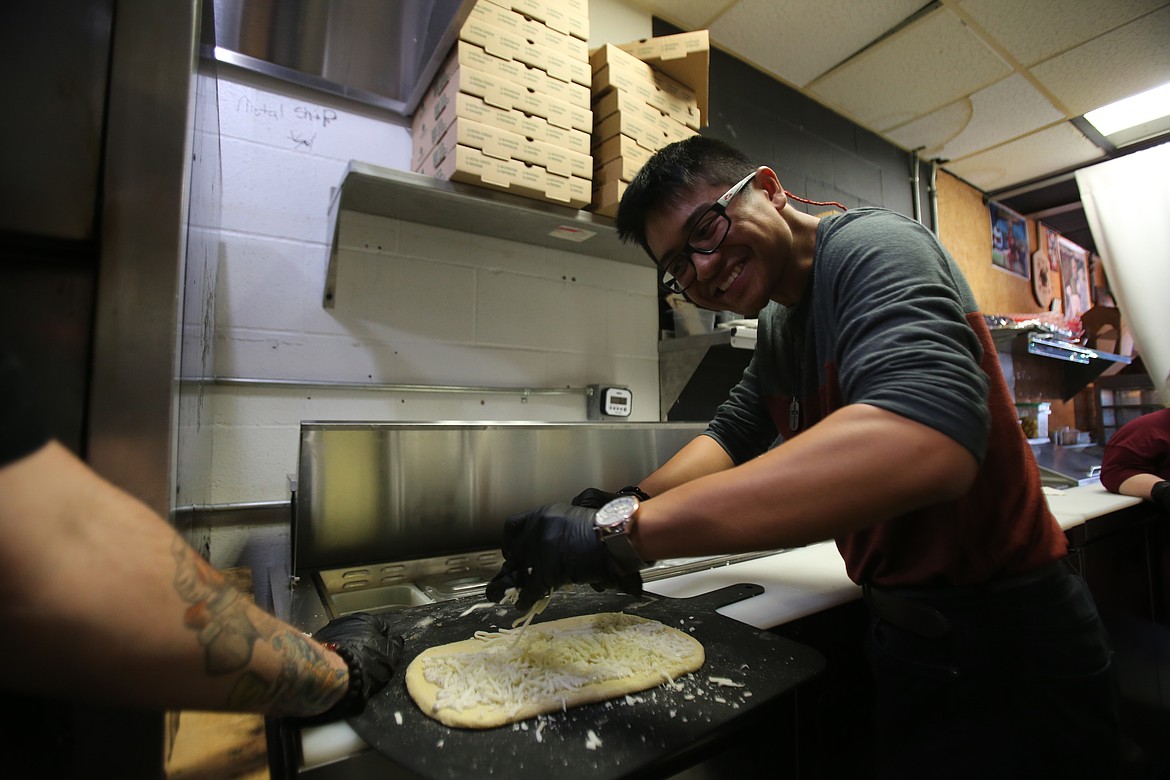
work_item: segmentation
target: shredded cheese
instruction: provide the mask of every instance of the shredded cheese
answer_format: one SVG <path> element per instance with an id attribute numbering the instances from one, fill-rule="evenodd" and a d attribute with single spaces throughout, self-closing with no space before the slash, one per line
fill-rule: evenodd
<path id="1" fill-rule="evenodd" d="M 476 651 L 427 657 L 422 668 L 424 678 L 438 688 L 433 711 L 448 708 L 461 711 L 486 705 L 514 715 L 524 708 L 552 700 L 567 708 L 566 696 L 587 686 L 639 675 L 664 682 L 673 681 L 666 669 L 695 653 L 694 640 L 654 621 L 620 613 L 604 613 L 573 629 L 545 630 L 554 623 L 530 625 L 526 622 L 519 631 L 506 629 L 495 632 L 476 631 L 474 638 L 483 644 Z M 513 635 L 529 630 L 523 643 Z"/>
<path id="2" fill-rule="evenodd" d="M 742 688 L 745 687 L 743 683 L 737 683 L 726 677 L 716 677 L 712 676 L 707 678 L 710 683 L 721 686 L 726 687 Z"/>
<path id="3" fill-rule="evenodd" d="M 460 614 L 459 617 L 465 617 L 478 609 L 489 608 L 496 606 L 493 602 L 480 602 L 482 603 L 477 603 L 469 607 Z"/>
<path id="4" fill-rule="evenodd" d="M 516 642 L 523 635 L 524 631 L 532 621 L 535 616 L 543 612 L 551 600 L 552 596 L 551 591 L 547 596 L 535 602 L 525 615 L 513 622 L 512 627 L 520 626 L 521 630 L 517 635 Z"/>

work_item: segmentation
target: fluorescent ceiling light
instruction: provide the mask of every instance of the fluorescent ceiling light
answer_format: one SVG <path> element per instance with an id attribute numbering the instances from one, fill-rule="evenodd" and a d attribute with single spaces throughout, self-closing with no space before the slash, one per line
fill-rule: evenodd
<path id="1" fill-rule="evenodd" d="M 1111 142 L 1118 146 L 1152 137 L 1170 130 L 1170 82 L 1163 85 L 1086 113 L 1083 117 Z"/>

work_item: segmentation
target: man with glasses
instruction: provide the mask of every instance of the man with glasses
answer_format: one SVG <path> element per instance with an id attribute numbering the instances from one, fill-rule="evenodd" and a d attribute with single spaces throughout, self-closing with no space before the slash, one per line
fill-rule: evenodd
<path id="1" fill-rule="evenodd" d="M 851 579 L 861 585 L 872 616 L 867 642 L 876 686 L 878 759 L 882 777 L 1112 777 L 1119 745 L 1110 649 L 1090 595 L 1065 563 L 1066 539 L 1049 510 L 986 324 L 960 270 L 934 236 L 917 222 L 883 209 L 859 208 L 819 219 L 796 208 L 774 173 L 718 140 L 697 136 L 659 150 L 630 183 L 619 207 L 617 226 L 622 239 L 640 244 L 661 269 L 661 285 L 706 308 L 759 317 L 754 358 L 706 430 L 642 482 L 613 494 L 590 488 L 568 505 L 550 505 L 510 518 L 505 525 L 504 566 L 488 591 L 493 599 L 516 587 L 521 609 L 565 582 L 596 583 L 638 592 L 641 561 L 794 547 L 834 539 Z"/>

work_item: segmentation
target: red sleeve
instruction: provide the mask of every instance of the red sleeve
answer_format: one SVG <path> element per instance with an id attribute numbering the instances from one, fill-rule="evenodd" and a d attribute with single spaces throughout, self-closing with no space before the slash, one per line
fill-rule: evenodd
<path id="1" fill-rule="evenodd" d="M 1145 415 L 1122 426 L 1105 445 L 1101 469 L 1101 483 L 1108 490 L 1116 493 L 1123 482 L 1137 474 L 1155 474 L 1164 479 L 1170 479 L 1170 408 Z"/>

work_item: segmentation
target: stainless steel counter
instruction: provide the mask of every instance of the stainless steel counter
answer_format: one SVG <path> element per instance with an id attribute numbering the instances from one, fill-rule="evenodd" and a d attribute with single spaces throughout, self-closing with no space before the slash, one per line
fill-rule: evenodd
<path id="1" fill-rule="evenodd" d="M 1069 487 L 1093 484 L 1099 481 L 1100 469 L 1104 451 L 1100 445 L 1080 445 L 1066 446 L 1047 443 L 1031 446 L 1041 471 L 1042 483 L 1047 486 L 1060 487 Z"/>

